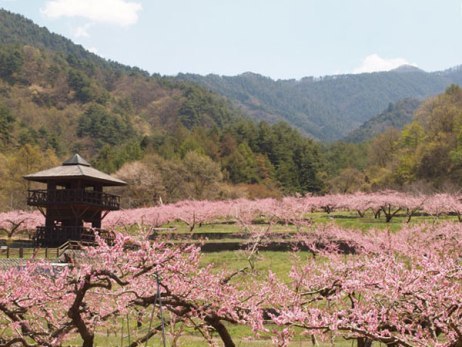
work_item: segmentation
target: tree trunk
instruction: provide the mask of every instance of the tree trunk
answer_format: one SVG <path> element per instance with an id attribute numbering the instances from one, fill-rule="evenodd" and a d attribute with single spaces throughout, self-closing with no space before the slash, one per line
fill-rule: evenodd
<path id="1" fill-rule="evenodd" d="M 462 338 L 459 338 L 459 339 L 448 346 L 452 347 L 462 347 Z"/>
<path id="2" fill-rule="evenodd" d="M 94 341 L 94 335 L 93 334 L 85 336 L 84 340 L 82 344 L 82 347 L 93 347 Z"/>
<path id="3" fill-rule="evenodd" d="M 217 331 L 220 336 L 220 337 L 224 344 L 224 347 L 234 347 L 236 346 L 231 337 L 227 329 L 224 325 L 218 318 L 214 317 L 207 317 L 206 319 L 205 317 L 205 322 L 211 326 Z"/>
<path id="4" fill-rule="evenodd" d="M 371 347 L 372 345 L 372 340 L 370 340 L 366 338 L 362 337 L 357 339 L 357 347 Z"/>

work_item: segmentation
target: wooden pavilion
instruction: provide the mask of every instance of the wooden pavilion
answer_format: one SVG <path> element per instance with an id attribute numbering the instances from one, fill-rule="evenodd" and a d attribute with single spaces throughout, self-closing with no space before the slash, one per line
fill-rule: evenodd
<path id="1" fill-rule="evenodd" d="M 27 204 L 38 208 L 45 217 L 45 225 L 37 227 L 35 238 L 37 244 L 43 246 L 58 246 L 70 240 L 79 241 L 94 241 L 95 231 L 104 233 L 101 229 L 102 220 L 109 212 L 120 209 L 120 196 L 104 193 L 102 187 L 111 186 L 122 186 L 127 184 L 123 181 L 112 177 L 94 168 L 79 155 L 75 154 L 72 158 L 68 159 L 60 166 L 24 176 L 26 180 L 43 183 L 47 185 L 46 189 L 36 190 L 28 190 Z"/>

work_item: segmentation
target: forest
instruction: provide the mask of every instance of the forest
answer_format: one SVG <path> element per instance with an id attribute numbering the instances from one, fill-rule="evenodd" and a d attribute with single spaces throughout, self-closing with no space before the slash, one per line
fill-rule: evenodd
<path id="1" fill-rule="evenodd" d="M 237 106 L 256 119 L 274 122 L 280 120 L 287 122 L 304 134 L 321 141 L 335 141 L 343 138 L 367 121 L 387 108 L 390 103 L 394 104 L 408 98 L 421 100 L 440 93 L 451 84 L 460 84 L 462 70 L 458 67 L 439 72 L 428 73 L 415 67 L 403 66 L 392 71 L 358 74 L 351 74 L 317 77 L 306 77 L 299 80 L 276 80 L 249 72 L 234 76 L 179 74 L 177 78 L 195 82 L 213 91 L 225 96 Z"/>
<path id="2" fill-rule="evenodd" d="M 26 174 L 57 165 L 74 153 L 79 153 L 97 168 L 129 182 L 127 206 L 136 207 L 175 202 L 185 199 L 212 199 L 281 197 L 285 195 L 321 194 L 331 192 L 375 191 L 388 188 L 426 192 L 455 189 L 460 178 L 460 117 L 461 89 L 453 84 L 441 95 L 424 100 L 406 99 L 391 103 L 343 141 L 324 142 L 308 137 L 285 121 L 274 119 L 268 121 L 253 118 L 230 100 L 180 76 L 175 78 L 149 74 L 139 69 L 104 60 L 59 35 L 52 34 L 21 16 L 2 10 L 0 57 L 0 156 L 3 164 L 0 170 L 0 210 L 25 209 L 25 195 L 28 187 L 21 177 Z M 348 78 L 322 79 L 322 85 L 345 84 Z M 324 118 L 326 122 L 338 124 L 339 112 L 334 119 Z M 302 81 L 302 85 L 310 85 L 316 81 Z M 456 77 L 458 69 L 450 73 Z M 246 74 L 247 79 L 257 78 Z"/>
<path id="3" fill-rule="evenodd" d="M 461 177 L 461 163 L 460 158 L 462 89 L 458 86 L 452 85 L 442 94 L 427 100 L 416 110 L 412 121 L 401 130 L 390 128 L 365 143 L 356 145 L 339 143 L 332 145 L 327 152 L 332 159 L 330 172 L 336 172 L 338 176 L 333 179 L 331 187 L 344 192 L 359 190 L 371 190 L 390 188 L 402 190 L 426 192 L 445 191 L 458 191 Z M 339 162 L 332 158 L 338 158 Z"/>
<path id="4" fill-rule="evenodd" d="M 133 188 L 131 204 L 137 206 L 157 203 L 159 198 L 167 203 L 186 198 L 223 198 L 241 196 L 274 196 L 289 193 L 323 190 L 322 180 L 318 173 L 321 160 L 318 144 L 300 134 L 284 123 L 272 124 L 252 121 L 230 105 L 225 99 L 194 84 L 165 77 L 149 76 L 135 69 L 123 68 L 103 61 L 81 58 L 75 52 L 65 53 L 29 45 L 5 44 L 0 47 L 0 138 L 1 158 L 4 163 L 0 175 L 4 183 L 1 188 L 1 209 L 25 208 L 23 191 L 27 188 L 21 177 L 25 174 L 57 164 L 72 153 L 79 153 L 90 161 L 97 168 L 127 180 Z M 149 185 L 148 189 L 136 182 Z"/>

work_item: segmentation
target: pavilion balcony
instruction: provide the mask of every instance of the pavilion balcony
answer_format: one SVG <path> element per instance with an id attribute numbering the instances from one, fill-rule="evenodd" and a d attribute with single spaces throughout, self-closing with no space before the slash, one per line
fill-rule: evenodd
<path id="1" fill-rule="evenodd" d="M 30 206 L 38 206 L 45 207 L 61 205 L 87 205 L 92 206 L 106 210 L 116 210 L 120 209 L 120 197 L 118 196 L 101 192 L 69 189 L 64 189 L 60 190 L 28 190 L 27 204 Z"/>

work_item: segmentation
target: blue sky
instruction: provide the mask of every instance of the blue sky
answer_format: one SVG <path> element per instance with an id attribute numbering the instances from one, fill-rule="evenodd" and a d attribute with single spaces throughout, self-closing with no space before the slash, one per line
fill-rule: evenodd
<path id="1" fill-rule="evenodd" d="M 234 75 L 249 71 L 280 79 L 387 70 L 403 64 L 411 64 L 428 71 L 440 70 L 462 64 L 462 0 L 227 0 L 0 0 L 0 7 L 25 16 L 38 24 L 64 36 L 105 58 L 141 68 L 153 73 L 172 75 L 182 72 L 206 74 Z"/>

